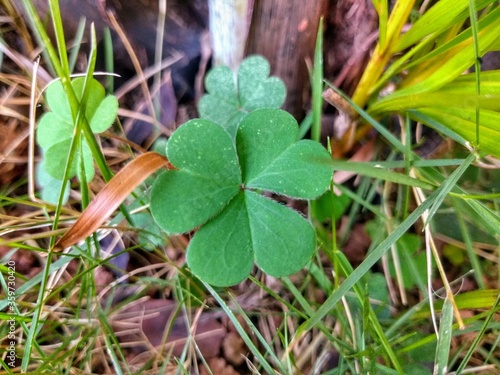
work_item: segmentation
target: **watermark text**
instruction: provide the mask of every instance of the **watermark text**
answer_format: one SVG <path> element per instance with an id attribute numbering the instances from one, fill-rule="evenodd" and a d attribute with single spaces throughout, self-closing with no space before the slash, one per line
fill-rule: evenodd
<path id="1" fill-rule="evenodd" d="M 16 314 L 16 291 L 15 262 L 11 260 L 7 262 L 7 292 L 8 314 Z M 17 341 L 15 333 L 16 329 L 16 320 L 14 316 L 7 320 L 9 327 L 7 338 L 7 351 L 6 362 L 9 367 L 16 367 L 16 351 Z"/>

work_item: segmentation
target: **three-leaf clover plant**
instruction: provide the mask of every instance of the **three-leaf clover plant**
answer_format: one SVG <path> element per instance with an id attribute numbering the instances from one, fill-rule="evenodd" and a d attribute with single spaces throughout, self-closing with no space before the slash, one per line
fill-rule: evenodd
<path id="1" fill-rule="evenodd" d="M 236 78 L 228 67 L 220 66 L 211 70 L 206 79 L 207 94 L 199 101 L 199 113 L 202 118 L 189 121 L 178 128 L 166 143 L 166 155 L 175 169 L 164 172 L 154 183 L 151 194 L 151 209 L 154 219 L 162 229 L 171 234 L 179 234 L 197 229 L 187 248 L 187 263 L 193 273 L 202 280 L 216 286 L 227 286 L 239 283 L 249 275 L 255 263 L 269 275 L 279 277 L 295 273 L 307 264 L 315 251 L 315 232 L 312 224 L 300 214 L 270 198 L 271 193 L 299 199 L 314 199 L 326 191 L 330 184 L 333 170 L 329 153 L 319 143 L 309 140 L 299 140 L 299 129 L 296 120 L 289 114 L 279 109 L 286 97 L 286 89 L 280 78 L 269 76 L 270 66 L 266 59 L 260 56 L 250 56 L 241 63 Z"/>
<path id="2" fill-rule="evenodd" d="M 58 195 L 62 182 L 66 163 L 72 140 L 75 135 L 75 127 L 67 95 L 60 81 L 55 81 L 47 88 L 46 98 L 50 111 L 43 114 L 38 124 L 37 135 L 37 142 L 41 148 L 44 158 L 43 162 L 38 167 L 37 179 L 42 187 L 42 198 L 53 203 L 57 203 Z M 86 102 L 85 116 L 93 133 L 100 133 L 108 129 L 116 118 L 118 107 L 118 102 L 115 96 L 105 94 L 105 89 L 97 80 L 91 79 L 88 98 Z M 77 153 L 73 160 L 68 178 L 75 177 L 80 169 L 84 171 L 86 181 L 91 181 L 95 173 L 92 154 L 86 141 L 82 136 L 81 143 L 77 149 Z M 78 99 L 81 100 L 83 93 L 85 81 L 84 76 L 72 80 L 71 84 Z M 69 189 L 65 193 L 66 198 Z"/>
<path id="3" fill-rule="evenodd" d="M 255 262 L 266 274 L 278 277 L 291 274 L 303 268 L 311 258 L 315 249 L 315 232 L 310 222 L 295 211 L 263 195 L 265 191 L 300 199 L 314 199 L 328 189 L 332 175 L 331 156 L 321 144 L 310 140 L 299 140 L 299 129 L 296 120 L 289 114 L 280 109 L 256 109 L 244 116 L 237 127 L 235 138 L 223 127 L 207 119 L 194 119 L 180 126 L 172 135 L 167 144 L 166 153 L 169 160 L 177 169 L 167 171 L 158 177 L 153 186 L 151 196 L 151 208 L 154 219 L 167 233 L 174 234 L 183 233 L 198 228 L 190 242 L 187 251 L 187 262 L 193 274 L 212 285 L 227 286 L 238 283 L 248 277 Z"/>
<path id="4" fill-rule="evenodd" d="M 218 66 L 211 70 L 207 75 L 205 82 L 206 89 L 208 93 L 201 98 L 198 108 L 201 117 L 212 121 L 224 127 L 234 139 L 239 124 L 245 115 L 254 110 L 264 108 L 280 108 L 284 103 L 286 96 L 286 87 L 279 77 L 270 76 L 270 65 L 264 57 L 255 54 L 243 60 L 238 70 L 236 83 L 233 71 L 228 66 Z"/>

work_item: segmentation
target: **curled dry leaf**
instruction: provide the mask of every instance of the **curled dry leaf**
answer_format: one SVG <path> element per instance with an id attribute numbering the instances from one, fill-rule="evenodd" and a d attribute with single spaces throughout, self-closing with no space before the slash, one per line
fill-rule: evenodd
<path id="1" fill-rule="evenodd" d="M 54 246 L 53 251 L 61 251 L 66 248 L 89 236 L 101 226 L 111 215 L 134 189 L 138 186 L 148 177 L 162 167 L 173 168 L 166 158 L 159 154 L 154 152 L 148 152 L 139 156 L 132 161 L 113 177 L 97 195 L 71 228 L 64 234 Z"/>

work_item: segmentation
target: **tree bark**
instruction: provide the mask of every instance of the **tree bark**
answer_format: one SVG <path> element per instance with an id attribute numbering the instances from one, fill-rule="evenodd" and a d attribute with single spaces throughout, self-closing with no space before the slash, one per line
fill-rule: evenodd
<path id="1" fill-rule="evenodd" d="M 328 0 L 255 0 L 246 49 L 246 55 L 257 54 L 265 56 L 269 61 L 271 65 L 272 74 L 281 77 L 287 86 L 287 98 L 283 107 L 299 120 L 303 118 L 305 101 L 309 88 L 308 70 L 306 60 L 313 61 L 313 57 L 319 19 L 326 10 Z"/>

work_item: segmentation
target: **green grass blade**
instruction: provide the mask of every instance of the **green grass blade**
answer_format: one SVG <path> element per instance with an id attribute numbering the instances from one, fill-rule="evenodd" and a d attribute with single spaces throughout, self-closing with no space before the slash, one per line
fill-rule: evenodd
<path id="1" fill-rule="evenodd" d="M 270 345 L 266 340 L 241 307 L 237 302 L 232 295 L 229 294 L 231 300 L 236 307 L 240 316 L 244 319 L 245 323 L 248 325 L 252 332 L 257 338 L 261 344 L 265 349 L 267 354 L 271 357 L 278 367 L 280 371 L 286 373 L 286 369 L 281 362 L 274 352 Z"/>
<path id="2" fill-rule="evenodd" d="M 113 43 L 110 28 L 106 27 L 103 32 L 104 56 L 105 66 L 106 72 L 110 73 L 114 71 L 114 54 Z M 110 74 L 106 76 L 106 82 L 105 87 L 108 93 L 114 93 L 114 74 Z"/>
<path id="3" fill-rule="evenodd" d="M 325 81 L 332 90 L 333 90 L 348 102 L 352 107 L 362 118 L 376 129 L 392 146 L 403 154 L 406 152 L 406 147 L 390 132 L 382 125 L 375 120 L 365 111 L 346 95 L 332 84 L 326 81 Z"/>
<path id="4" fill-rule="evenodd" d="M 424 77 L 419 76 L 418 79 L 412 76 L 412 84 L 407 84 L 407 86 L 391 94 L 392 97 L 403 96 L 407 96 L 427 92 L 438 89 L 453 80 L 467 69 L 474 64 L 473 38 L 470 38 L 458 46 L 456 52 L 446 60 L 441 62 L 441 64 L 430 76 Z M 492 22 L 479 31 L 479 56 L 483 56 L 487 52 L 492 49 L 492 47 L 497 40 L 500 33 L 500 24 L 497 22 Z"/>
<path id="5" fill-rule="evenodd" d="M 437 344 L 434 370 L 434 374 L 439 375 L 443 375 L 447 374 L 448 370 L 448 365 L 450 349 L 451 337 L 452 339 L 453 310 L 452 303 L 449 298 L 446 298 L 444 302 L 444 306 L 442 311 L 440 323 L 438 340 Z"/>
<path id="6" fill-rule="evenodd" d="M 488 289 L 484 290 L 475 290 L 457 294 L 454 298 L 457 307 L 462 310 L 479 309 L 485 309 L 490 310 L 494 307 L 500 291 L 499 289 Z M 429 304 L 425 306 L 422 306 L 414 312 L 412 319 L 423 319 L 429 317 L 430 313 L 430 309 Z M 443 307 L 443 300 L 436 300 L 434 303 L 435 311 L 442 311 Z"/>
<path id="7" fill-rule="evenodd" d="M 369 326 L 375 333 L 380 345 L 383 347 L 395 368 L 398 374 L 405 374 L 394 351 L 387 338 L 387 336 L 376 315 L 371 304 L 367 300 L 368 296 L 365 289 L 355 284 L 353 287 L 357 297 L 360 303 L 363 307 L 364 323 L 364 327 L 368 326 L 368 322 L 371 323 Z M 339 263 L 343 273 L 343 275 L 349 277 L 354 271 L 351 265 L 344 254 L 338 250 L 337 254 Z M 362 329 L 363 333 L 366 329 Z"/>
<path id="8" fill-rule="evenodd" d="M 287 288 L 289 290 L 300 305 L 306 314 L 310 316 L 314 313 L 314 311 L 309 303 L 300 292 L 296 287 L 290 280 L 288 277 L 283 277 L 282 280 L 284 284 Z"/>
<path id="9" fill-rule="evenodd" d="M 202 281 L 203 284 L 210 293 L 216 300 L 231 321 L 245 343 L 249 349 L 253 354 L 260 364 L 269 374 L 273 374 L 274 370 L 267 360 L 264 357 L 247 334 L 235 315 L 218 293 L 208 284 Z"/>
<path id="10" fill-rule="evenodd" d="M 473 199 L 466 199 L 465 201 L 478 215 L 482 220 L 490 234 L 494 236 L 500 236 L 500 218 L 497 211 L 495 212 L 488 208 L 483 204 Z"/>
<path id="11" fill-rule="evenodd" d="M 458 214 L 456 215 L 463 242 L 464 242 L 468 257 L 473 270 L 474 270 L 474 277 L 480 289 L 486 289 L 485 279 L 480 261 L 478 256 L 475 251 L 473 247 L 472 240 L 470 234 L 463 216 L 468 214 L 467 213 L 461 214 L 459 204 L 457 204 L 457 199 L 451 196 L 451 201 L 455 210 Z"/>
<path id="12" fill-rule="evenodd" d="M 399 184 L 422 188 L 428 190 L 434 190 L 435 186 L 422 180 L 415 179 L 405 174 L 390 171 L 381 167 L 376 164 L 359 162 L 351 162 L 347 161 L 333 160 L 332 163 L 334 167 L 334 170 L 341 171 L 351 171 L 358 174 L 392 182 Z"/>
<path id="13" fill-rule="evenodd" d="M 61 77 L 62 80 L 66 79 L 69 80 L 69 76 L 70 70 L 68 61 L 66 45 L 63 26 L 62 21 L 59 4 L 59 0 L 49 0 L 50 12 L 53 24 L 58 49 L 59 57 L 61 63 L 61 67 L 63 74 Z"/>
<path id="14" fill-rule="evenodd" d="M 309 112 L 301 122 L 299 128 L 299 135 L 298 139 L 303 139 L 306 135 L 307 133 L 310 129 L 312 125 L 313 120 L 313 116 L 312 112 Z"/>
<path id="15" fill-rule="evenodd" d="M 470 359 L 474 353 L 481 340 L 484 336 L 486 331 L 490 325 L 491 322 L 497 313 L 500 305 L 500 293 L 498 293 L 497 297 L 495 302 L 491 308 L 479 332 L 477 333 L 473 342 L 470 346 L 467 352 L 462 361 L 457 369 L 456 374 L 459 375 L 462 373 Z"/>
<path id="16" fill-rule="evenodd" d="M 405 49 L 414 44 L 418 41 L 431 34 L 439 34 L 462 20 L 466 19 L 468 15 L 469 0 L 440 0 L 418 20 L 412 26 L 409 31 L 404 34 L 397 43 L 396 51 L 400 51 Z M 493 0 L 476 0 L 477 8 L 481 9 L 494 2 Z"/>
<path id="17" fill-rule="evenodd" d="M 36 338 L 39 331 L 39 326 L 41 323 L 41 314 L 43 309 L 45 292 L 47 288 L 50 266 L 52 258 L 52 252 L 49 252 L 46 261 L 45 266 L 43 270 L 41 282 L 36 306 L 34 311 L 30 328 L 26 337 L 25 345 L 25 349 L 23 355 L 21 363 L 21 371 L 26 372 L 30 363 L 31 359 L 32 350 L 37 344 Z"/>
<path id="18" fill-rule="evenodd" d="M 319 23 L 317 34 L 314 58 L 314 64 L 312 78 L 312 113 L 313 119 L 311 133 L 311 139 L 320 142 L 321 130 L 322 107 L 323 101 L 322 97 L 323 87 L 323 17 L 321 17 Z"/>
<path id="19" fill-rule="evenodd" d="M 470 154 L 458 168 L 453 171 L 450 175 L 439 188 L 439 192 L 435 200 L 429 210 L 426 224 L 430 222 L 432 218 L 439 208 L 446 197 L 449 193 L 456 185 L 458 180 L 463 174 L 474 160 L 475 160 L 476 156 L 474 154 Z"/>
<path id="20" fill-rule="evenodd" d="M 86 19 L 83 19 L 79 22 L 78 26 L 74 39 L 74 45 L 71 50 L 69 61 L 69 72 L 71 73 L 73 72 L 75 67 L 82 42 L 85 30 L 86 23 Z"/>
<path id="21" fill-rule="evenodd" d="M 106 315 L 102 309 L 98 306 L 98 317 L 104 332 L 103 337 L 105 342 L 106 350 L 108 354 L 114 369 L 117 375 L 123 375 L 124 373 L 121 367 L 120 363 L 125 364 L 127 363 L 123 352 L 122 352 L 120 344 L 112 328 L 107 319 Z M 130 370 L 127 365 L 127 374 L 131 375 Z M 118 353 L 120 358 L 118 358 L 115 348 Z"/>
<path id="22" fill-rule="evenodd" d="M 388 13 L 389 9 L 388 2 L 387 0 L 371 0 L 376 10 L 379 17 L 379 42 L 382 50 L 386 48 L 387 32 Z"/>
<path id="23" fill-rule="evenodd" d="M 340 190 L 343 194 L 345 194 L 355 202 L 365 209 L 366 209 L 371 212 L 379 218 L 381 219 L 385 219 L 386 217 L 384 213 L 377 207 L 369 202 L 368 200 L 364 199 L 354 192 L 353 192 L 346 187 L 342 185 L 335 185 L 336 188 Z"/>
<path id="24" fill-rule="evenodd" d="M 352 272 L 323 304 L 319 308 L 310 318 L 299 327 L 298 333 L 304 331 L 308 330 L 315 326 L 340 300 L 370 269 L 390 248 L 419 218 L 433 203 L 440 189 L 433 193 L 414 211 L 383 241 L 374 249 L 356 269 Z"/>
<path id="25" fill-rule="evenodd" d="M 85 138 L 91 150 L 96 163 L 104 178 L 107 182 L 112 177 L 112 173 L 108 167 L 106 161 L 99 145 L 91 129 L 87 119 L 85 119 L 85 107 L 88 96 L 90 93 L 89 86 L 94 73 L 94 68 L 96 63 L 97 45 L 95 29 L 92 24 L 91 33 L 91 49 L 85 81 L 84 92 L 82 98 L 82 105 L 79 109 L 82 115 L 81 122 L 76 122 L 79 129 L 83 130 Z"/>
<path id="26" fill-rule="evenodd" d="M 39 44 L 47 54 L 48 56 L 47 62 L 56 73 L 60 76 L 62 75 L 62 68 L 55 49 L 45 29 L 31 0 L 23 0 L 23 4 L 26 11 L 33 30 L 34 34 L 37 39 Z"/>
<path id="27" fill-rule="evenodd" d="M 447 134 L 457 133 L 451 138 L 458 141 L 466 147 L 470 148 L 474 146 L 476 135 L 475 109 L 471 109 L 464 108 L 460 111 L 453 108 L 422 108 L 417 111 L 409 111 L 410 116 L 415 119 L 421 118 L 424 119 L 433 119 L 433 121 L 424 123 L 430 126 L 441 132 L 446 131 Z M 500 139 L 500 112 L 485 110 L 481 110 L 481 119 L 480 130 L 482 135 L 481 140 L 481 147 L 477 150 L 500 158 L 500 150 L 498 147 L 498 139 Z"/>
<path id="28" fill-rule="evenodd" d="M 428 93 L 422 93 L 409 96 L 403 96 L 389 97 L 379 101 L 370 107 L 370 115 L 376 115 L 384 113 L 397 112 L 413 109 L 430 107 L 435 108 L 449 107 L 454 109 L 455 111 L 459 111 L 464 108 L 471 109 L 484 109 L 494 111 L 500 111 L 500 91 L 497 86 L 495 91 L 491 91 L 484 95 L 477 95 L 469 92 L 469 87 L 462 85 L 461 89 L 464 92 L 449 92 L 452 90 L 447 90 L 447 85 L 436 91 Z M 470 85 L 475 90 L 476 83 Z"/>
<path id="29" fill-rule="evenodd" d="M 475 57 L 474 62 L 476 82 L 476 94 L 478 98 L 481 94 L 480 85 L 480 72 L 481 68 L 479 58 L 480 60 L 480 51 L 479 47 L 478 34 L 477 15 L 474 0 L 469 0 L 469 10 L 472 34 L 473 38 L 474 54 Z M 479 140 L 480 133 L 479 131 L 480 117 L 480 113 L 479 108 L 476 107 L 476 138 L 475 143 L 477 148 L 480 145 Z"/>
<path id="30" fill-rule="evenodd" d="M 407 112 L 413 120 L 421 122 L 433 128 L 445 136 L 451 139 L 464 146 L 467 144 L 467 140 L 465 138 L 458 134 L 434 117 L 434 111 L 431 112 L 427 109 L 424 113 L 420 110 L 410 110 Z"/>

